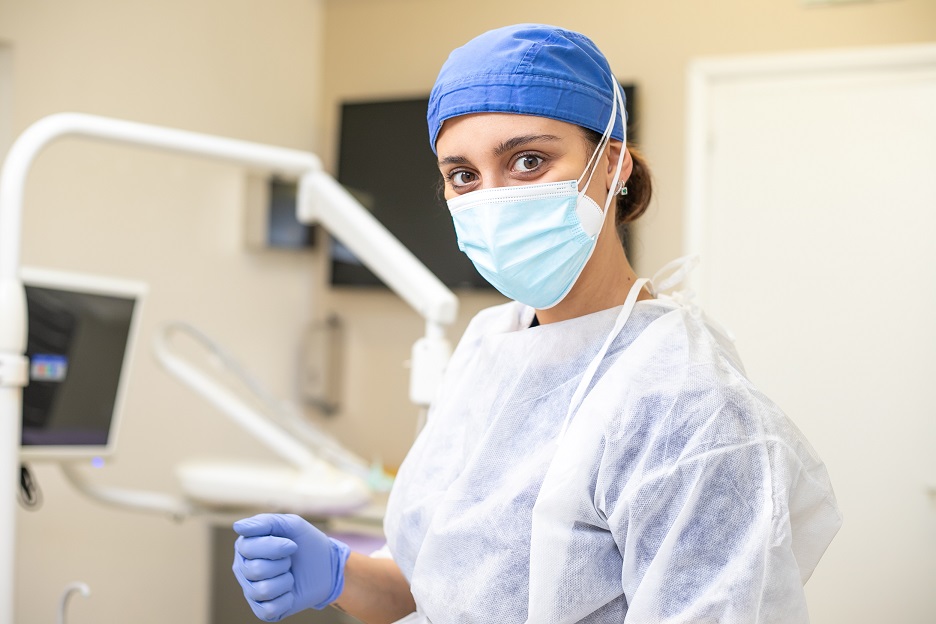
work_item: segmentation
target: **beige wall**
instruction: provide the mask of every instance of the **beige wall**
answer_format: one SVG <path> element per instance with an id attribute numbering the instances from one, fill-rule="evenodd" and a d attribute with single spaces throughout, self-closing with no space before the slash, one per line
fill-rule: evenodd
<path id="1" fill-rule="evenodd" d="M 797 0 L 657 0 L 591 0 L 584 2 L 545 0 L 532 4 L 484 0 L 462 5 L 433 0 L 326 0 L 326 23 L 323 118 L 327 141 L 322 155 L 329 164 L 334 162 L 339 105 L 344 101 L 427 95 L 440 67 L 451 50 L 486 29 L 523 21 L 554 23 L 582 31 L 592 37 L 607 56 L 619 79 L 638 84 L 637 118 L 641 143 L 655 176 L 655 201 L 636 229 L 633 261 L 641 274 L 648 275 L 681 253 L 684 159 L 685 73 L 688 60 L 703 56 L 895 44 L 936 40 L 936 2 L 915 0 L 808 7 Z M 340 313 L 348 327 L 352 392 L 348 392 L 345 415 L 333 425 L 342 436 L 354 436 L 364 450 L 384 448 L 384 457 L 391 463 L 398 461 L 411 438 L 407 424 L 413 417 L 405 396 L 406 373 L 398 365 L 399 352 L 405 350 L 421 330 L 418 320 L 390 294 L 368 294 L 341 291 L 329 293 L 326 304 Z M 463 312 L 451 335 L 458 336 L 473 311 L 500 299 L 490 295 L 470 295 L 462 297 Z M 375 166 L 391 155 L 375 154 Z M 399 430 L 387 425 L 390 421 L 405 423 Z M 381 305 L 381 317 L 372 314 L 376 305 Z"/>
<path id="2" fill-rule="evenodd" d="M 89 476 L 98 483 L 176 492 L 173 464 L 190 456 L 267 457 L 246 436 L 157 368 L 148 345 L 158 324 L 175 318 L 191 321 L 217 337 L 284 397 L 294 392 L 296 347 L 311 307 L 314 262 L 305 254 L 247 252 L 242 242 L 244 175 L 236 168 L 152 152 L 67 139 L 41 154 L 28 181 L 22 259 L 27 264 L 144 280 L 150 284 L 116 457 Z M 11 125 L 14 134 L 45 114 L 62 111 L 93 113 L 315 151 L 321 138 L 318 113 L 323 15 L 318 0 L 121 2 L 117 0 L 5 0 L 0 3 L 0 41 L 12 50 L 13 90 Z M 52 466 L 36 464 L 35 469 L 46 500 L 40 512 L 18 514 L 16 623 L 39 624 L 54 622 L 59 594 L 68 581 L 83 580 L 91 586 L 92 597 L 72 600 L 69 621 L 154 623 L 207 621 L 208 545 L 206 524 L 194 519 L 183 523 L 102 507 L 77 495 Z"/>

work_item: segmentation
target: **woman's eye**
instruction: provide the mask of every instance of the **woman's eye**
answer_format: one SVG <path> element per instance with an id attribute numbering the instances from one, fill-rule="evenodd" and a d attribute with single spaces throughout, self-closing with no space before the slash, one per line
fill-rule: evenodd
<path id="1" fill-rule="evenodd" d="M 517 172 L 529 172 L 538 168 L 543 161 L 543 158 L 533 155 L 525 155 L 519 157 L 514 163 L 513 170 Z"/>
<path id="2" fill-rule="evenodd" d="M 455 171 L 448 176 L 450 182 L 453 187 L 457 187 L 470 184 L 476 180 L 475 174 L 469 171 Z"/>

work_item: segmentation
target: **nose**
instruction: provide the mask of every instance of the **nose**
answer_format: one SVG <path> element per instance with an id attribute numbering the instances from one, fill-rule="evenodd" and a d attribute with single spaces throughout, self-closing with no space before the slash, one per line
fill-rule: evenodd
<path id="1" fill-rule="evenodd" d="M 478 189 L 486 189 L 503 187 L 509 185 L 510 180 L 499 168 L 497 169 L 492 168 L 491 170 L 480 172 L 481 178 L 481 184 Z"/>

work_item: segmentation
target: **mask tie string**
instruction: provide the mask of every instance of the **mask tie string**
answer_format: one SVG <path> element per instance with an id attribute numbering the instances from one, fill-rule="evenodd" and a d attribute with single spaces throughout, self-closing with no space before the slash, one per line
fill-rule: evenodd
<path id="1" fill-rule="evenodd" d="M 615 196 L 613 189 L 616 189 L 620 178 L 627 146 L 627 135 L 626 120 L 622 120 L 624 136 L 620 153 L 618 159 L 614 176 L 605 203 L 603 214 L 607 214 L 612 201 Z M 614 80 L 614 86 L 615 104 L 619 101 L 623 112 L 623 97 L 621 94 L 619 85 Z M 608 141 L 610 143 L 610 134 Z"/>
<path id="2" fill-rule="evenodd" d="M 659 269 L 651 279 L 648 285 L 654 298 L 671 301 L 689 312 L 693 317 L 703 319 L 706 324 L 733 343 L 736 339 L 732 331 L 719 323 L 707 317 L 699 304 L 694 301 L 696 293 L 692 289 L 684 288 L 667 293 L 683 283 L 690 272 L 694 270 L 701 262 L 699 254 L 691 254 L 671 261 Z"/>
<path id="3" fill-rule="evenodd" d="M 577 185 L 581 186 L 582 180 L 587 172 L 589 174 L 586 183 L 579 192 L 580 197 L 584 195 L 591 182 L 600 162 L 599 156 L 610 142 L 620 102 L 620 110 L 624 110 L 620 88 L 616 81 L 612 81 L 613 86 L 612 109 L 609 121 L 601 140 L 589 160 L 584 171 L 577 181 Z M 624 140 L 621 152 L 618 159 L 611 189 L 616 188 L 623 166 L 626 147 L 626 123 L 622 121 L 624 128 Z M 615 194 L 609 191 L 601 214 L 606 215 Z"/>
<path id="4" fill-rule="evenodd" d="M 673 260 L 667 263 L 656 272 L 651 279 L 651 283 L 653 290 L 652 294 L 655 296 L 659 293 L 669 290 L 679 285 L 685 280 L 689 273 L 695 269 L 700 263 L 700 258 L 699 254 L 691 254 Z"/>

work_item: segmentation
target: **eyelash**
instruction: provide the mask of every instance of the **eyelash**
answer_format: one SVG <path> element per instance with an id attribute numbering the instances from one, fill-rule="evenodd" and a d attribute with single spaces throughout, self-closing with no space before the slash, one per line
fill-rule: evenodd
<path id="1" fill-rule="evenodd" d="M 543 155 L 535 152 L 519 153 L 513 158 L 511 170 L 514 171 L 513 167 L 519 162 L 527 158 L 534 158 L 539 161 L 534 169 L 523 171 L 517 171 L 517 173 L 532 173 L 538 171 L 539 169 L 544 163 L 546 159 Z"/>
<path id="2" fill-rule="evenodd" d="M 462 173 L 472 173 L 463 169 L 459 169 L 448 173 L 443 176 L 446 182 L 450 184 L 453 188 L 457 186 L 456 185 L 453 180 L 456 176 Z M 463 185 L 457 185 L 460 186 L 465 186 Z"/>

